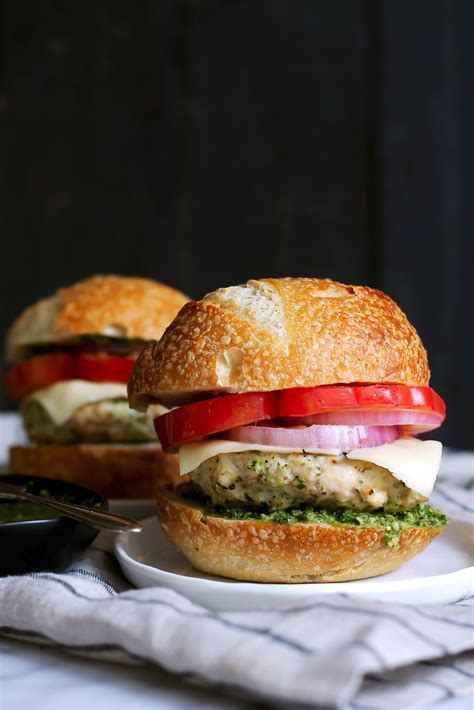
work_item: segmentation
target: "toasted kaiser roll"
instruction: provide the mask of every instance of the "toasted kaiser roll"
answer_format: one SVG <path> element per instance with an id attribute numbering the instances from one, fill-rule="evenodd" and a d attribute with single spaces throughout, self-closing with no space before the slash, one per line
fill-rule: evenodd
<path id="1" fill-rule="evenodd" d="M 211 394 L 271 390 L 342 383 L 393 383 L 425 387 L 429 382 L 429 371 L 426 352 L 417 333 L 395 302 L 382 292 L 368 287 L 346 285 L 327 279 L 283 278 L 254 280 L 243 285 L 220 289 L 184 306 L 160 340 L 150 342 L 139 357 L 128 384 L 130 405 L 137 409 L 145 409 L 150 402 L 158 401 L 166 405 L 180 405 Z"/>
<path id="2" fill-rule="evenodd" d="M 160 337 L 167 326 L 189 298 L 176 290 L 161 283 L 141 278 L 110 275 L 96 275 L 65 288 L 27 308 L 12 325 L 7 334 L 6 350 L 7 360 L 16 361 L 25 346 L 47 343 L 60 343 L 85 335 L 99 335 L 130 339 L 147 340 Z"/>
<path id="3" fill-rule="evenodd" d="M 179 496 L 179 487 L 174 491 L 159 489 L 157 499 L 157 511 L 161 526 L 167 536 L 184 554 L 195 568 L 210 574 L 246 581 L 282 583 L 340 582 L 372 577 L 388 573 L 421 552 L 439 533 L 442 528 L 428 527 L 410 528 L 402 531 L 397 547 L 389 547 L 382 542 L 382 528 L 366 528 L 305 523 L 281 524 L 248 520 L 235 520 L 207 515 L 205 510 Z"/>
<path id="4" fill-rule="evenodd" d="M 176 455 L 163 453 L 159 445 L 151 444 L 87 444 L 59 445 L 20 445 L 11 447 L 9 469 L 13 473 L 28 474 L 63 480 L 94 490 L 110 498 L 154 498 L 157 487 L 168 484 L 173 485 L 179 480 L 178 461 Z"/>

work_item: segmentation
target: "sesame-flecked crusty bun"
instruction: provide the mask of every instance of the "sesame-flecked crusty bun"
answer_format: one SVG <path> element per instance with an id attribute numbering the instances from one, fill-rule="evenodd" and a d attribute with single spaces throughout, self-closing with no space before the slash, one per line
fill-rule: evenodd
<path id="1" fill-rule="evenodd" d="M 50 444 L 46 445 L 18 445 L 10 448 L 10 456 L 9 469 L 11 473 L 27 474 L 62 480 L 88 488 L 111 498 L 154 498 L 158 486 L 175 485 L 179 479 L 178 456 L 164 453 L 158 444 L 93 444 L 85 443 L 74 445 Z"/>
<path id="2" fill-rule="evenodd" d="M 304 523 L 281 524 L 248 520 L 234 520 L 206 515 L 202 509 L 179 496 L 174 493 L 163 489 L 159 491 L 157 499 L 157 512 L 162 527 L 166 535 L 184 554 L 195 568 L 208 573 L 245 581 L 283 583 L 337 582 L 373 577 L 390 572 L 422 551 L 439 533 L 442 528 L 428 527 L 410 528 L 402 531 L 396 548 L 383 544 L 381 528 L 362 528 Z"/>
<path id="3" fill-rule="evenodd" d="M 209 393 L 261 391 L 339 383 L 394 383 L 416 386 L 428 386 L 429 372 L 426 352 L 417 333 L 397 304 L 382 292 L 368 287 L 346 285 L 327 279 L 298 278 L 252 280 L 243 285 L 220 289 L 184 306 L 159 342 L 153 341 L 147 345 L 138 360 L 129 381 L 129 397 L 132 408 L 144 409 L 151 400 L 170 405 L 181 404 Z"/>
<path id="4" fill-rule="evenodd" d="M 59 289 L 55 294 L 32 305 L 21 314 L 8 331 L 6 352 L 8 360 L 15 361 L 25 346 L 47 343 L 58 343 L 81 335 L 102 335 L 122 338 L 148 340 L 161 337 L 164 330 L 188 299 L 185 295 L 174 289 L 161 283 L 141 278 L 110 275 L 96 275 L 65 288 Z"/>

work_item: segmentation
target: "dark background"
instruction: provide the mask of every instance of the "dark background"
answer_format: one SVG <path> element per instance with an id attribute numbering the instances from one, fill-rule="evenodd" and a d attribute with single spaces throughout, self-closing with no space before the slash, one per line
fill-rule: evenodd
<path id="1" fill-rule="evenodd" d="M 474 6 L 473 0 L 279 1 L 176 0 L 68 2 L 5 0 L 3 8 L 0 102 L 0 233 L 2 238 L 0 327 L 2 332 L 24 306 L 64 285 L 95 272 L 135 274 L 161 279 L 196 297 L 217 287 L 269 275 L 323 276 L 381 287 L 398 301 L 418 329 L 429 351 L 433 385 L 448 402 L 448 419 L 440 433 L 447 444 L 474 448 L 472 405 L 474 180 L 473 109 Z"/>

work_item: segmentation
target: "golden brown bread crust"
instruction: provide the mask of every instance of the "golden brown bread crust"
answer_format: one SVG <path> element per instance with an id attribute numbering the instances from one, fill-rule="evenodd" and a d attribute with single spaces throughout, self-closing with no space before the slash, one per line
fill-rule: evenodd
<path id="1" fill-rule="evenodd" d="M 10 472 L 28 474 L 63 480 L 92 489 L 110 498 L 154 498 L 157 486 L 175 484 L 179 481 L 178 459 L 176 455 L 165 454 L 158 445 L 151 444 L 139 445 L 104 445 L 98 444 L 56 445 L 36 445 L 14 446 L 10 448 Z"/>
<path id="2" fill-rule="evenodd" d="M 157 512 L 162 527 L 166 535 L 185 555 L 196 568 L 207 573 L 246 581 L 284 583 L 336 582 L 367 578 L 388 573 L 421 552 L 440 532 L 440 528 L 413 528 L 402 531 L 398 546 L 392 548 L 383 544 L 381 530 L 374 528 L 339 527 L 304 523 L 282 524 L 234 520 L 205 516 L 199 508 L 192 506 L 166 489 L 159 489 L 157 499 Z"/>
<path id="3" fill-rule="evenodd" d="M 349 286 L 325 279 L 284 278 L 251 281 L 243 286 L 221 289 L 183 307 L 160 341 L 148 343 L 138 360 L 129 381 L 129 395 L 131 406 L 141 409 L 152 399 L 168 404 L 180 404 L 207 393 L 261 391 L 339 383 L 393 383 L 424 386 L 430 381 L 426 352 L 418 335 L 396 303 L 381 291 L 361 286 Z"/>
<path id="4" fill-rule="evenodd" d="M 96 275 L 65 288 L 59 289 L 54 295 L 27 308 L 12 325 L 7 335 L 7 358 L 15 360 L 21 347 L 30 344 L 42 342 L 55 342 L 86 334 L 100 334 L 147 340 L 154 338 L 160 338 L 165 329 L 188 299 L 182 293 L 161 283 L 146 279 L 111 275 Z"/>

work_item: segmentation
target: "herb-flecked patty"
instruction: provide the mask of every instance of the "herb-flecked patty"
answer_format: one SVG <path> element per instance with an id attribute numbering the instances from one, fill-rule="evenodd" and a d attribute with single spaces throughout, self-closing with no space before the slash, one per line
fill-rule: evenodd
<path id="1" fill-rule="evenodd" d="M 91 402 L 79 407 L 69 419 L 60 425 L 56 424 L 45 409 L 40 403 L 30 399 L 25 400 L 21 408 L 25 428 L 30 440 L 39 443 L 115 443 L 156 442 L 156 435 L 154 430 L 152 417 L 144 413 L 129 408 L 127 399 L 120 397 Z"/>
<path id="2" fill-rule="evenodd" d="M 199 491 L 214 505 L 233 503 L 244 503 L 256 509 L 264 509 L 268 511 L 283 510 L 301 505 L 322 506 L 331 508 L 345 507 L 361 510 L 374 510 L 382 508 L 388 511 L 409 509 L 425 501 L 425 497 L 413 491 L 395 477 L 386 469 L 374 464 L 349 459 L 343 455 L 337 456 L 306 454 L 261 453 L 254 450 L 236 453 L 223 454 L 208 459 L 190 474 L 191 479 Z"/>

